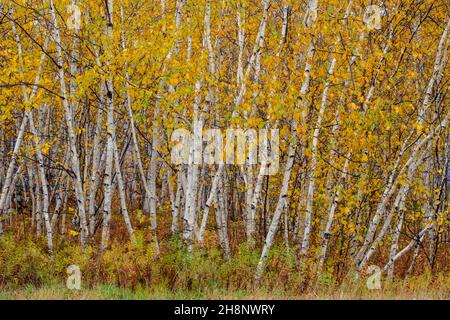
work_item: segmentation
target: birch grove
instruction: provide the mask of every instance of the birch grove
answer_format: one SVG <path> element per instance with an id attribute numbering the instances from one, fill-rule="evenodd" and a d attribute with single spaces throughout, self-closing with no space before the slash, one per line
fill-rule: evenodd
<path id="1" fill-rule="evenodd" d="M 263 281 L 267 270 L 276 270 L 276 258 L 290 254 L 295 262 L 295 270 L 305 283 L 328 276 L 360 278 L 370 265 L 378 265 L 390 281 L 413 273 L 438 272 L 448 267 L 450 226 L 450 119 L 449 88 L 450 4 L 445 1 L 388 0 L 381 3 L 375 13 L 366 13 L 371 1 L 357 0 L 249 0 L 157 0 L 110 0 L 100 1 L 50 0 L 0 1 L 0 237 L 23 232 L 43 245 L 52 257 L 66 239 L 85 251 L 92 248 L 105 255 L 112 246 L 144 237 L 156 260 L 167 253 L 167 243 L 177 240 L 189 256 L 218 250 L 226 262 L 246 248 L 254 256 L 252 281 Z"/>

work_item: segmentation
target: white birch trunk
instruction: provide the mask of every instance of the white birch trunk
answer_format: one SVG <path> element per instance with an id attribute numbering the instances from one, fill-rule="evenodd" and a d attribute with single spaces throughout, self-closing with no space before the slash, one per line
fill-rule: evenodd
<path id="1" fill-rule="evenodd" d="M 310 171 L 308 179 L 308 189 L 306 202 L 305 225 L 304 233 L 301 248 L 300 255 L 305 256 L 308 252 L 309 248 L 310 236 L 312 228 L 313 204 L 315 188 L 315 178 L 317 162 L 317 147 L 323 118 L 327 102 L 328 93 L 329 87 L 329 82 L 327 79 L 323 93 L 321 105 L 318 116 L 316 125 L 313 134 L 311 152 L 311 164 Z M 329 77 L 333 74 L 335 65 L 337 60 L 333 58 L 331 62 L 330 68 L 328 72 Z"/>
<path id="2" fill-rule="evenodd" d="M 104 180 L 104 192 L 103 215 L 102 228 L 101 247 L 101 251 L 104 251 L 108 245 L 110 234 L 110 227 L 109 223 L 111 218 L 111 210 L 113 190 L 112 185 L 113 166 L 115 133 L 114 112 L 114 101 L 113 97 L 114 95 L 113 80 L 109 64 L 112 57 L 112 48 L 113 16 L 113 0 L 108 0 L 105 4 L 106 18 L 106 22 L 107 43 L 106 53 L 108 56 L 107 68 L 108 76 L 106 86 L 107 125 L 107 138 Z"/>
<path id="3" fill-rule="evenodd" d="M 100 161 L 102 156 L 101 137 L 101 132 L 103 121 L 103 112 L 105 97 L 104 93 L 105 89 L 104 83 L 103 82 L 99 85 L 100 89 L 99 97 L 100 101 L 100 105 L 97 112 L 97 117 L 94 132 L 93 144 L 92 148 L 93 152 L 92 159 L 92 167 L 90 183 L 88 193 L 88 202 L 89 224 L 89 231 L 91 236 L 95 235 L 94 234 L 96 224 L 95 217 L 95 206 L 97 189 L 100 182 L 100 174 L 101 168 Z"/>
<path id="4" fill-rule="evenodd" d="M 126 195 L 125 186 L 122 175 L 121 170 L 120 158 L 117 146 L 116 141 L 114 141 L 114 163 L 116 176 L 118 187 L 119 196 L 121 208 L 121 213 L 129 235 L 131 238 L 133 235 L 133 228 L 130 220 L 129 213 L 127 208 L 126 199 Z"/>
<path id="5" fill-rule="evenodd" d="M 217 172 L 213 179 L 212 184 L 211 190 L 208 197 L 204 210 L 200 229 L 198 233 L 198 241 L 201 246 L 202 246 L 204 233 L 206 229 L 206 226 L 209 212 L 211 205 L 212 205 L 218 191 L 219 181 L 220 177 L 223 173 L 224 168 L 224 164 L 220 164 Z"/>
<path id="6" fill-rule="evenodd" d="M 58 26 L 53 0 L 48 0 L 50 4 L 50 8 L 52 23 L 54 30 L 54 38 L 57 44 L 56 46 L 58 69 L 62 100 L 69 138 L 69 146 L 71 154 L 72 165 L 72 169 L 75 175 L 74 184 L 78 210 L 80 218 L 80 239 L 82 250 L 85 249 L 87 237 L 89 233 L 88 230 L 86 217 L 85 200 L 84 189 L 80 172 L 80 166 L 77 148 L 77 138 L 74 127 L 73 116 L 69 105 L 64 70 L 64 60 L 62 54 L 62 44 L 60 34 L 60 30 Z"/>
<path id="7" fill-rule="evenodd" d="M 296 144 L 291 143 L 289 149 L 288 157 L 283 178 L 283 181 L 281 186 L 281 190 L 277 204 L 268 233 L 266 237 L 264 245 L 258 265 L 257 270 L 254 278 L 258 281 L 263 273 L 265 261 L 266 261 L 268 253 L 272 245 L 275 235 L 277 231 L 280 218 L 282 213 L 288 205 L 288 191 L 290 178 L 292 170 L 294 164 Z"/>
<path id="8" fill-rule="evenodd" d="M 325 229 L 324 229 L 321 247 L 318 268 L 318 272 L 321 272 L 325 261 L 328 245 L 329 240 L 332 236 L 331 232 L 334 219 L 335 212 L 337 208 L 339 200 L 340 193 L 340 189 L 341 185 L 347 174 L 351 154 L 350 152 L 346 154 L 346 158 L 341 175 L 337 183 L 337 187 L 332 194 L 330 205 L 328 212 L 328 217 Z"/>

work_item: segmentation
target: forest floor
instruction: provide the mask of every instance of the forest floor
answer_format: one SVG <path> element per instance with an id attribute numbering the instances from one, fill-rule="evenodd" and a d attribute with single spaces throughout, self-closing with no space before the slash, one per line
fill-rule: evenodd
<path id="1" fill-rule="evenodd" d="M 289 300 L 357 300 L 361 299 L 368 300 L 443 300 L 450 300 L 450 290 L 444 286 L 440 287 L 438 286 L 432 289 L 406 288 L 395 287 L 372 290 L 363 289 L 353 290 L 346 288 L 331 288 L 327 290 L 322 289 L 304 294 L 295 295 L 275 290 L 271 292 L 262 290 L 253 292 L 241 291 L 236 291 L 232 292 L 217 290 L 210 292 L 204 292 L 182 291 L 172 292 L 164 290 L 153 290 L 145 288 L 134 289 L 120 288 L 115 286 L 103 285 L 98 286 L 93 289 L 70 290 L 61 284 L 37 288 L 30 286 L 16 290 L 4 291 L 0 290 L 0 300 L 75 300 L 206 300 L 210 299 L 229 300 L 270 300 L 274 299 Z"/>
<path id="2" fill-rule="evenodd" d="M 160 242 L 160 255 L 155 257 L 154 246 L 146 241 L 140 232 L 137 232 L 133 241 L 125 242 L 114 241 L 109 249 L 101 256 L 93 247 L 88 247 L 84 253 L 80 253 L 80 248 L 72 241 L 62 239 L 55 243 L 55 250 L 52 257 L 45 251 L 45 243 L 32 237 L 22 237 L 12 234 L 7 234 L 0 238 L 0 300 L 8 299 L 59 300 L 68 299 L 79 300 L 88 299 L 163 300 L 244 299 L 279 300 L 300 299 L 316 300 L 321 299 L 401 299 L 408 300 L 417 299 L 450 300 L 450 273 L 447 265 L 439 266 L 439 271 L 433 272 L 422 263 L 416 272 L 406 276 L 402 271 L 406 264 L 398 264 L 398 271 L 392 283 L 383 276 L 380 280 L 380 289 L 369 290 L 367 283 L 370 277 L 366 274 L 361 275 L 360 281 L 342 275 L 338 270 L 326 269 L 319 273 L 311 273 L 315 264 L 309 264 L 311 270 L 307 269 L 303 278 L 295 261 L 295 253 L 286 251 L 284 245 L 274 246 L 268 259 L 265 272 L 258 285 L 253 280 L 260 253 L 256 250 L 251 250 L 245 245 L 238 246 L 229 260 L 224 260 L 220 251 L 214 247 L 198 249 L 191 254 L 184 251 L 176 238 Z M 69 278 L 68 266 L 79 266 L 81 290 L 67 290 L 66 283 Z"/>

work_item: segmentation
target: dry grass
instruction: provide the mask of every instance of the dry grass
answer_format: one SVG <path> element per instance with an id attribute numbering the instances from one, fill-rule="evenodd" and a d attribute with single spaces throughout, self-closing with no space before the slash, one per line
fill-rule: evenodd
<path id="1" fill-rule="evenodd" d="M 37 288 L 30 286 L 16 290 L 0 291 L 0 300 L 6 299 L 33 300 L 157 300 L 184 300 L 213 299 L 234 300 L 238 299 L 251 300 L 270 300 L 274 299 L 289 300 L 413 300 L 450 300 L 450 277 L 442 275 L 432 281 L 424 277 L 407 279 L 390 284 L 386 284 L 381 289 L 369 290 L 362 284 L 356 285 L 342 285 L 338 287 L 322 287 L 310 290 L 306 293 L 298 295 L 281 291 L 260 289 L 252 292 L 242 291 L 229 292 L 222 290 L 214 290 L 210 292 L 179 291 L 173 292 L 163 289 L 155 289 L 138 287 L 133 290 L 126 288 L 119 288 L 115 286 L 101 285 L 92 289 L 68 290 L 62 285 L 54 285 Z"/>
<path id="2" fill-rule="evenodd" d="M 137 235 L 133 241 L 125 244 L 114 243 L 108 251 L 101 257 L 91 249 L 82 255 L 77 246 L 62 242 L 51 259 L 43 249 L 46 245 L 32 239 L 16 239 L 10 236 L 5 236 L 0 239 L 0 299 L 126 299 L 130 300 L 175 299 L 249 299 L 305 299 L 309 300 L 326 299 L 342 300 L 357 299 L 425 299 L 450 300 L 450 273 L 445 271 L 431 273 L 429 269 L 423 268 L 420 274 L 407 277 L 399 271 L 394 282 L 390 284 L 382 278 L 380 290 L 368 290 L 366 284 L 367 275 L 362 274 L 360 283 L 347 280 L 352 276 L 338 277 L 333 273 L 326 272 L 317 277 L 301 277 L 293 256 L 285 252 L 284 247 L 274 247 L 263 278 L 258 288 L 254 282 L 254 273 L 259 256 L 258 252 L 249 250 L 244 246 L 239 248 L 229 261 L 224 261 L 219 251 L 213 248 L 200 250 L 191 255 L 179 249 L 178 241 L 162 242 L 160 258 L 154 259 L 154 248 Z M 82 272 L 82 290 L 72 291 L 65 288 L 66 268 L 72 264 L 79 265 Z M 405 266 L 399 265 L 397 269 L 402 270 Z"/>

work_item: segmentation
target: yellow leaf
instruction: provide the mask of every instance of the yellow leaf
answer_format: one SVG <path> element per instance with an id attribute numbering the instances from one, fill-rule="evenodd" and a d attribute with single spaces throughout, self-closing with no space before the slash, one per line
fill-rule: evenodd
<path id="1" fill-rule="evenodd" d="M 69 230 L 69 234 L 72 236 L 78 236 L 79 234 L 80 233 L 74 230 Z"/>

